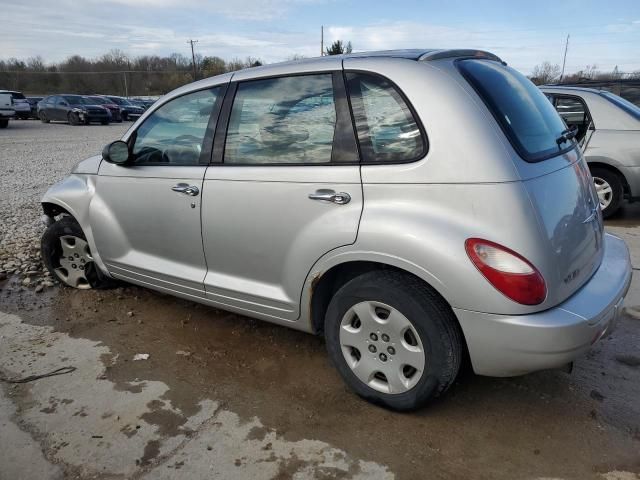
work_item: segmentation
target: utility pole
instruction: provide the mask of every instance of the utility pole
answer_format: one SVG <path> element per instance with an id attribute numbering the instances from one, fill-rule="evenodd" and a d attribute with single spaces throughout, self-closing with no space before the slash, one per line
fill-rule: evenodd
<path id="1" fill-rule="evenodd" d="M 564 76 L 565 70 L 566 61 L 568 46 L 570 36 L 568 33 L 566 40 L 564 54 L 562 69 L 561 75 L 560 78 L 560 82 L 562 82 Z"/>
<path id="2" fill-rule="evenodd" d="M 321 56 L 325 55 L 324 54 L 324 39 L 323 30 L 324 28 L 322 24 L 321 26 Z"/>
<path id="3" fill-rule="evenodd" d="M 197 78 L 197 74 L 195 58 L 194 49 L 194 43 L 198 43 L 198 40 L 192 40 L 192 39 L 187 42 L 191 45 L 192 56 L 193 68 L 193 76 L 194 82 Z"/>
<path id="4" fill-rule="evenodd" d="M 125 98 L 128 98 L 128 93 L 127 76 L 127 72 L 125 71 L 121 73 L 123 73 L 124 83 Z"/>

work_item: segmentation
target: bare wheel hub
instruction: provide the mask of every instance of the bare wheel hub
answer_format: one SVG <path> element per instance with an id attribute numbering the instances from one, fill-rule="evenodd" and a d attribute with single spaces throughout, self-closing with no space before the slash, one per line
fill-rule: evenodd
<path id="1" fill-rule="evenodd" d="M 404 393 L 414 387 L 420 379 L 425 369 L 426 358 L 422 342 L 414 326 L 402 313 L 390 306 L 379 302 L 365 301 L 355 305 L 348 310 L 341 321 L 339 336 L 342 352 L 347 364 L 359 379 L 373 389 L 383 393 L 394 394 Z"/>
<path id="2" fill-rule="evenodd" d="M 54 270 L 59 279 L 66 284 L 72 287 L 80 289 L 89 289 L 91 286 L 86 276 L 86 264 L 93 261 L 88 244 L 85 240 L 74 236 L 60 236 L 60 242 L 62 251 L 58 261 L 60 266 Z"/>

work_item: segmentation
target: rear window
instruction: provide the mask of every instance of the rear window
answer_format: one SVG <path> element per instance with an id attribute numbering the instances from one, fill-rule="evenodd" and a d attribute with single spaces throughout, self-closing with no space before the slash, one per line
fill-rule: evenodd
<path id="1" fill-rule="evenodd" d="M 640 121 L 640 107 L 637 106 L 629 101 L 609 92 L 604 91 L 600 93 L 604 97 L 609 101 L 625 111 L 636 119 Z"/>
<path id="2" fill-rule="evenodd" d="M 523 159 L 529 162 L 537 162 L 568 151 L 575 146 L 575 142 L 569 140 L 558 144 L 557 140 L 567 128 L 553 106 L 539 89 L 523 75 L 513 69 L 495 61 L 470 59 L 458 61 L 458 65 L 462 74 L 486 104 L 515 149 Z"/>
<path id="3" fill-rule="evenodd" d="M 26 99 L 24 95 L 25 94 L 23 94 L 19 92 L 12 92 L 12 95 L 13 99 Z"/>

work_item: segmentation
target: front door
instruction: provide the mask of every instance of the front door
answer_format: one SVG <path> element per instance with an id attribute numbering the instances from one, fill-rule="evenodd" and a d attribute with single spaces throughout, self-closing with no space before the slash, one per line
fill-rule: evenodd
<path id="1" fill-rule="evenodd" d="M 215 87 L 183 95 L 164 104 L 148 116 L 128 140 L 133 153 L 130 164 L 123 166 L 102 162 L 96 184 L 96 195 L 91 205 L 90 220 L 97 248 L 110 273 L 115 277 L 189 297 L 202 297 L 206 266 L 202 244 L 200 215 L 202 184 L 207 165 L 210 159 L 212 135 L 225 87 Z"/>
<path id="2" fill-rule="evenodd" d="M 325 71 L 341 69 L 340 61 L 319 63 L 320 73 L 242 81 L 249 74 L 241 72 L 235 75 L 226 98 L 214 147 L 214 162 L 207 171 L 204 183 L 203 214 L 203 239 L 208 268 L 205 284 L 207 298 L 228 309 L 250 311 L 263 317 L 294 320 L 298 317 L 301 291 L 308 272 L 317 260 L 332 249 L 355 242 L 362 208 L 362 193 L 357 151 L 341 72 Z"/>

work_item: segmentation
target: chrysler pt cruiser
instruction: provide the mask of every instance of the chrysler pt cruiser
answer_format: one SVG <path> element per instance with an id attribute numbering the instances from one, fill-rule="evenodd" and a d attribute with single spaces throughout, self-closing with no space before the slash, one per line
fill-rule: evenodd
<path id="1" fill-rule="evenodd" d="M 413 409 L 442 394 L 453 382 L 466 355 L 477 375 L 512 376 L 568 364 L 612 330 L 631 280 L 629 252 L 623 240 L 604 232 L 599 203 L 588 168 L 570 130 L 547 99 L 530 81 L 491 53 L 467 50 L 404 50 L 334 56 L 259 67 L 213 77 L 177 89 L 156 102 L 119 140 L 107 145 L 102 153 L 78 163 L 69 176 L 49 189 L 42 201 L 47 227 L 42 239 L 42 259 L 59 282 L 78 289 L 102 288 L 121 280 L 198 302 L 324 336 L 331 360 L 347 384 L 361 397 L 396 410 Z"/>

